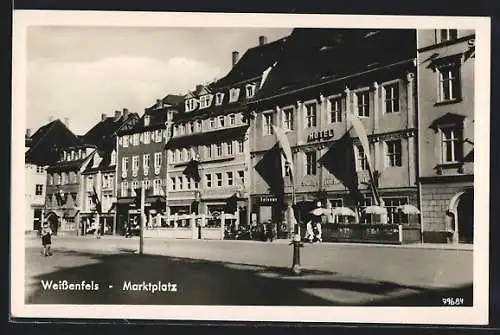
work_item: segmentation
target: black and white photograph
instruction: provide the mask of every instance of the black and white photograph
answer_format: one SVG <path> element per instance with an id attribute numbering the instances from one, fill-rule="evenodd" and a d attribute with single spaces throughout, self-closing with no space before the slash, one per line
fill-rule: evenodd
<path id="1" fill-rule="evenodd" d="M 13 11 L 13 37 L 11 264 L 11 307 L 13 316 L 36 318 L 274 321 L 449 324 L 482 325 L 488 321 L 490 49 L 489 19 L 481 17 L 420 17 L 278 14 L 163 13 Z"/>

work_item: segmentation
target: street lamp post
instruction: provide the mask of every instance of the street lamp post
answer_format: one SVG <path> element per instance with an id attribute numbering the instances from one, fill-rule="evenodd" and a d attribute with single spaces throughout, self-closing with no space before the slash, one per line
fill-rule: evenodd
<path id="1" fill-rule="evenodd" d="M 292 208 L 291 206 L 292 213 L 291 217 L 295 219 L 294 226 L 294 232 L 292 241 L 290 243 L 293 247 L 292 273 L 295 275 L 301 275 L 302 271 L 300 263 L 300 248 L 303 247 L 303 243 L 301 241 L 299 224 L 295 216 L 296 197 L 295 192 L 295 186 L 292 178 Z"/>

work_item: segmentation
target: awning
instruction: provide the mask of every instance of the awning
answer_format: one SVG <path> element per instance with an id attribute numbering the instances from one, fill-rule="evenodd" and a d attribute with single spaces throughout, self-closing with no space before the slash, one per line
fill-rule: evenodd
<path id="1" fill-rule="evenodd" d="M 242 138 L 246 135 L 247 126 L 238 126 L 240 127 L 227 128 L 215 131 L 206 132 L 198 133 L 190 135 L 171 138 L 166 144 L 166 148 L 169 149 L 183 147 L 187 147 L 197 145 L 206 144 L 210 144 L 219 142 L 230 139 L 237 139 Z"/>

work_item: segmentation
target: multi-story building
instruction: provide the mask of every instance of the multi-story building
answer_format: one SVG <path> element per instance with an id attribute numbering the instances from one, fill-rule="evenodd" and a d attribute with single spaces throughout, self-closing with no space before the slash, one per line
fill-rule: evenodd
<path id="1" fill-rule="evenodd" d="M 292 202 L 292 187 L 290 178 L 284 177 L 284 198 L 280 199 L 280 171 L 271 155 L 277 142 L 272 125 L 282 128 L 291 146 L 293 154 L 296 202 L 299 208 L 306 208 L 308 203 L 321 199 L 330 207 L 349 207 L 358 212 L 363 223 L 377 219 L 369 215 L 361 215 L 361 209 L 374 203 L 369 187 L 368 158 L 370 161 L 378 190 L 388 210 L 388 223 L 418 223 L 418 218 L 402 214 L 397 208 L 404 203 L 418 206 L 416 165 L 417 159 L 416 126 L 416 34 L 413 30 L 329 29 L 295 29 L 288 38 L 282 56 L 272 70 L 260 91 L 248 104 L 254 115 L 250 131 L 253 173 L 251 177 L 252 211 L 261 223 L 267 220 L 282 221 L 283 207 Z M 358 137 L 352 128 L 349 117 L 360 118 L 369 139 L 369 155 L 365 154 Z M 352 162 L 353 170 L 348 169 Z"/>
<path id="2" fill-rule="evenodd" d="M 422 225 L 424 241 L 432 242 L 457 241 L 469 243 L 473 242 L 474 160 L 474 46 L 475 32 L 471 30 L 443 29 L 430 30 L 418 30 L 418 84 L 419 106 L 418 120 L 419 126 L 419 183 L 421 195 Z"/>
<path id="3" fill-rule="evenodd" d="M 167 142 L 168 172 L 168 202 L 169 214 L 203 214 L 209 217 L 216 217 L 221 213 L 236 215 L 240 224 L 247 222 L 247 204 L 250 195 L 248 186 L 250 155 L 248 120 L 246 116 L 246 102 L 257 93 L 269 70 L 279 57 L 284 43 L 284 38 L 267 44 L 266 37 L 260 36 L 258 45 L 247 50 L 239 60 L 239 52 L 233 52 L 233 67 L 226 76 L 208 85 L 198 85 L 196 90 L 186 95 L 184 103 L 179 113 L 174 116 L 171 139 Z M 199 179 L 185 172 L 191 161 L 196 161 Z M 208 225 L 217 220 L 208 220 Z"/>
<path id="4" fill-rule="evenodd" d="M 58 234 L 63 235 L 77 235 L 80 231 L 79 227 L 82 198 L 81 186 L 83 182 L 83 176 L 81 175 L 90 161 L 96 149 L 95 145 L 82 144 L 79 137 L 79 143 L 71 147 L 68 147 L 61 150 L 59 160 L 47 168 L 47 189 L 45 207 L 48 222 L 53 226 L 53 230 Z"/>
<path id="5" fill-rule="evenodd" d="M 137 224 L 140 213 L 134 202 L 137 188 L 145 187 L 145 204 L 147 212 L 147 224 L 151 225 L 160 217 L 156 214 L 164 213 L 166 208 L 165 191 L 166 168 L 165 149 L 165 144 L 168 138 L 166 126 L 171 121 L 177 105 L 182 101 L 183 97 L 176 95 L 167 95 L 166 97 L 157 101 L 155 105 L 149 107 L 133 127 L 121 129 L 117 132 L 117 168 L 116 181 L 117 203 L 116 207 L 117 213 L 117 233 L 122 234 L 126 225 L 130 223 Z"/>
<path id="6" fill-rule="evenodd" d="M 95 223 L 100 222 L 104 234 L 112 234 L 116 232 L 116 172 L 117 162 L 116 139 L 116 133 L 122 130 L 128 130 L 134 127 L 139 118 L 138 113 L 129 113 L 128 109 L 123 109 L 123 111 L 115 111 L 114 116 L 101 115 L 101 120 L 81 138 L 84 143 L 95 145 L 98 149 L 94 152 L 90 162 L 86 167 L 82 173 L 83 179 L 81 186 L 81 197 L 83 200 L 81 207 L 80 220 L 81 218 L 80 233 L 83 235 L 97 225 Z M 100 212 L 96 207 L 96 201 L 100 203 Z M 97 196 L 97 200 L 93 197 Z"/>
<path id="7" fill-rule="evenodd" d="M 46 195 L 47 167 L 53 164 L 57 161 L 60 150 L 65 147 L 74 145 L 78 143 L 78 139 L 67 127 L 64 123 L 59 120 L 55 120 L 41 127 L 33 134 L 27 129 L 25 137 L 25 233 L 32 233 L 38 231 L 46 213 L 44 213 Z"/>

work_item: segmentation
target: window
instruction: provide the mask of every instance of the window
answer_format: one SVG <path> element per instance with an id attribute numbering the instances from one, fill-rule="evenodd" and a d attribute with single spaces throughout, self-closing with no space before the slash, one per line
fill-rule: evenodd
<path id="1" fill-rule="evenodd" d="M 88 176 L 87 179 L 87 191 L 92 191 L 94 186 L 93 178 L 92 176 Z"/>
<path id="2" fill-rule="evenodd" d="M 439 30 L 438 31 L 438 42 L 442 42 L 449 41 L 457 39 L 458 35 L 458 33 L 457 29 L 441 29 Z"/>
<path id="3" fill-rule="evenodd" d="M 188 123 L 189 131 L 190 133 L 194 133 L 195 131 L 195 129 L 194 122 L 190 122 Z"/>
<path id="4" fill-rule="evenodd" d="M 200 109 L 207 108 L 210 106 L 213 99 L 213 95 L 209 94 L 208 94 L 200 97 Z"/>
<path id="5" fill-rule="evenodd" d="M 155 179 L 153 182 L 153 194 L 156 195 L 160 195 L 162 192 L 162 180 L 160 179 Z"/>
<path id="6" fill-rule="evenodd" d="M 224 95 L 224 93 L 218 92 L 220 93 L 216 93 L 216 105 L 221 105 L 223 101 Z"/>
<path id="7" fill-rule="evenodd" d="M 173 128 L 173 136 L 176 136 L 180 135 L 179 128 L 178 124 L 177 126 L 176 124 Z"/>
<path id="8" fill-rule="evenodd" d="M 178 182 L 179 190 L 182 190 L 183 188 L 183 178 L 184 177 L 181 176 L 177 177 Z"/>
<path id="9" fill-rule="evenodd" d="M 122 140 L 123 142 L 123 146 L 124 148 L 128 147 L 128 136 L 126 135 L 124 135 Z"/>
<path id="10" fill-rule="evenodd" d="M 116 151 L 112 151 L 111 156 L 111 160 L 110 165 L 116 165 Z"/>
<path id="11" fill-rule="evenodd" d="M 198 131 L 202 131 L 202 120 L 196 120 L 196 130 Z"/>
<path id="12" fill-rule="evenodd" d="M 215 174 L 216 176 L 216 183 L 218 187 L 221 187 L 222 185 L 222 173 L 217 173 Z"/>
<path id="13" fill-rule="evenodd" d="M 292 131 L 293 129 L 293 121 L 294 123 L 293 114 L 293 108 L 287 108 L 283 110 L 283 127 L 285 131 Z"/>
<path id="14" fill-rule="evenodd" d="M 44 173 L 44 169 L 43 166 L 36 166 L 36 172 L 39 173 Z"/>
<path id="15" fill-rule="evenodd" d="M 211 129 L 215 128 L 215 120 L 214 118 L 210 118 L 209 121 L 209 128 Z"/>
<path id="16" fill-rule="evenodd" d="M 238 151 L 239 153 L 243 153 L 244 151 L 244 141 L 242 140 L 238 140 Z"/>
<path id="17" fill-rule="evenodd" d="M 54 173 L 54 180 L 56 185 L 60 185 L 60 175 L 56 173 L 55 175 Z"/>
<path id="18" fill-rule="evenodd" d="M 368 164 L 366 155 L 362 146 L 355 145 L 356 163 L 356 170 L 359 171 L 367 170 L 368 168 Z"/>
<path id="19" fill-rule="evenodd" d="M 159 143 L 160 142 L 162 141 L 162 137 L 163 133 L 161 129 L 157 130 L 156 129 L 154 133 L 155 135 L 155 142 Z"/>
<path id="20" fill-rule="evenodd" d="M 48 177 L 48 183 L 49 185 L 53 185 L 54 181 L 54 180 L 53 176 L 49 174 L 47 177 Z"/>
<path id="21" fill-rule="evenodd" d="M 206 156 L 207 158 L 211 158 L 212 156 L 212 145 L 207 145 L 206 148 Z"/>
<path id="22" fill-rule="evenodd" d="M 329 200 L 332 208 L 336 208 L 343 207 L 343 199 L 331 199 Z"/>
<path id="23" fill-rule="evenodd" d="M 463 161 L 462 144 L 462 130 L 457 127 L 452 127 L 448 128 L 441 128 L 442 154 L 442 163 L 454 163 Z"/>
<path id="24" fill-rule="evenodd" d="M 459 97 L 460 92 L 459 71 L 458 65 L 454 64 L 442 66 L 437 69 L 439 82 L 439 92 L 438 101 L 441 102 L 457 100 Z"/>
<path id="25" fill-rule="evenodd" d="M 229 95 L 230 93 L 229 99 L 229 103 L 237 102 L 239 98 L 240 90 L 239 88 L 233 88 L 229 90 Z"/>
<path id="26" fill-rule="evenodd" d="M 393 224 L 408 224 L 408 215 L 404 214 L 397 207 L 402 205 L 407 204 L 407 197 L 393 197 L 391 198 L 383 198 L 385 206 L 387 209 L 387 214 L 388 222 L 386 223 Z"/>
<path id="27" fill-rule="evenodd" d="M 132 145 L 136 146 L 139 145 L 139 135 L 141 134 L 137 133 L 135 134 L 133 134 L 132 139 Z"/>
<path id="28" fill-rule="evenodd" d="M 192 178 L 185 178 L 188 191 L 190 189 L 191 189 L 192 182 Z"/>
<path id="29" fill-rule="evenodd" d="M 137 155 L 138 156 L 133 156 L 132 159 L 132 169 L 133 171 L 137 171 L 139 168 L 139 156 Z"/>
<path id="30" fill-rule="evenodd" d="M 243 185 L 245 184 L 244 171 L 242 170 L 240 170 L 236 173 L 238 174 L 238 179 L 240 184 Z"/>
<path id="31" fill-rule="evenodd" d="M 170 190 L 175 191 L 176 189 L 176 179 L 175 177 L 171 177 L 170 180 Z"/>
<path id="32" fill-rule="evenodd" d="M 372 203 L 371 198 L 365 198 L 359 202 L 360 218 L 360 223 L 365 224 L 371 224 L 373 221 L 373 216 L 374 215 L 365 213 L 364 209 L 367 207 L 372 205 Z"/>
<path id="33" fill-rule="evenodd" d="M 136 190 L 139 188 L 139 181 L 136 180 L 131 182 L 131 194 L 132 196 L 136 196 L 137 194 Z"/>
<path id="34" fill-rule="evenodd" d="M 73 184 L 77 183 L 77 173 L 75 172 L 70 172 L 69 175 L 69 182 Z"/>
<path id="35" fill-rule="evenodd" d="M 144 125 L 145 127 L 149 126 L 150 122 L 150 117 L 149 115 L 145 115 L 144 118 Z"/>
<path id="36" fill-rule="evenodd" d="M 263 115 L 263 134 L 264 136 L 273 134 L 272 123 L 273 122 L 272 117 L 272 113 L 266 113 L 264 114 Z"/>
<path id="37" fill-rule="evenodd" d="M 230 114 L 228 117 L 229 121 L 229 125 L 235 125 L 236 121 L 236 116 L 234 114 Z"/>
<path id="38" fill-rule="evenodd" d="M 329 100 L 329 106 L 330 108 L 329 113 L 330 123 L 337 123 L 342 122 L 342 121 L 341 98 L 334 98 Z"/>
<path id="39" fill-rule="evenodd" d="M 66 173 L 62 172 L 61 175 L 61 185 L 63 185 L 67 184 L 67 177 Z"/>
<path id="40" fill-rule="evenodd" d="M 161 166 L 162 160 L 162 154 L 161 152 L 157 152 L 155 153 L 154 154 L 154 164 L 155 168 L 157 168 Z"/>
<path id="41" fill-rule="evenodd" d="M 357 99 L 357 104 L 358 116 L 361 117 L 369 117 L 369 92 L 365 91 L 367 92 L 364 92 L 356 93 Z"/>
<path id="42" fill-rule="evenodd" d="M 212 178 L 211 174 L 205 174 L 205 178 L 206 186 L 207 188 L 211 188 L 212 186 Z"/>
<path id="43" fill-rule="evenodd" d="M 186 99 L 185 104 L 185 111 L 188 112 L 195 110 L 197 108 L 198 102 L 196 99 L 192 98 L 188 99 Z"/>
<path id="44" fill-rule="evenodd" d="M 128 157 L 123 157 L 122 160 L 122 171 L 126 173 L 128 169 Z"/>
<path id="45" fill-rule="evenodd" d="M 40 196 L 43 194 L 43 185 L 41 184 L 36 184 L 35 187 L 35 195 Z"/>
<path id="46" fill-rule="evenodd" d="M 219 128 L 220 127 L 224 127 L 225 125 L 225 116 L 222 115 L 218 117 Z"/>
<path id="47" fill-rule="evenodd" d="M 227 155 L 233 155 L 233 143 L 234 142 L 230 141 L 226 143 L 227 147 Z"/>
<path id="48" fill-rule="evenodd" d="M 228 186 L 232 186 L 234 184 L 233 173 L 233 172 L 229 171 L 231 172 L 226 172 L 226 176 L 227 184 Z"/>
<path id="49" fill-rule="evenodd" d="M 148 144 L 150 143 L 151 135 L 150 137 L 151 133 L 148 131 L 146 131 L 143 135 L 143 142 L 144 144 Z"/>
<path id="50" fill-rule="evenodd" d="M 255 94 L 255 90 L 256 86 L 254 85 L 247 85 L 246 88 L 246 98 L 252 98 Z"/>
<path id="51" fill-rule="evenodd" d="M 402 165 L 402 149 L 401 140 L 393 140 L 391 141 L 387 141 L 386 143 L 387 165 L 390 167 L 401 167 Z"/>
<path id="52" fill-rule="evenodd" d="M 181 153 L 179 149 L 176 149 L 174 153 L 174 161 L 178 161 L 177 162 L 181 160 Z"/>
<path id="53" fill-rule="evenodd" d="M 306 175 L 316 175 L 316 170 L 317 166 L 316 163 L 317 163 L 316 152 L 314 151 L 310 152 L 306 152 Z"/>
<path id="54" fill-rule="evenodd" d="M 216 156 L 218 157 L 222 156 L 222 145 L 221 143 L 217 143 L 216 146 Z"/>
<path id="55" fill-rule="evenodd" d="M 306 126 L 307 128 L 316 127 L 317 123 L 317 104 L 315 103 L 305 104 L 306 112 Z"/>

